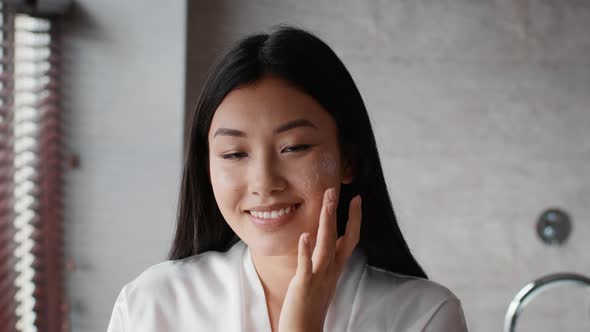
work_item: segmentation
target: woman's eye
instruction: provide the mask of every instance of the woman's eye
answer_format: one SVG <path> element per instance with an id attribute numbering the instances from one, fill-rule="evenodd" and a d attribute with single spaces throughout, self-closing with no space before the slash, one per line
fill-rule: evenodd
<path id="1" fill-rule="evenodd" d="M 296 145 L 294 146 L 288 147 L 284 149 L 283 148 L 283 152 L 295 152 L 307 150 L 310 146 L 311 145 Z"/>
<path id="2" fill-rule="evenodd" d="M 221 154 L 221 158 L 226 159 L 232 160 L 233 159 L 238 159 L 242 158 L 246 156 L 246 154 L 242 152 L 237 152 L 239 153 L 233 153 L 222 155 Z"/>
<path id="3" fill-rule="evenodd" d="M 230 160 L 238 160 L 247 157 L 247 154 L 243 152 L 235 152 L 237 153 L 232 153 L 226 154 L 219 156 L 223 159 Z M 293 146 L 287 147 L 282 150 L 282 152 L 297 152 L 304 151 L 310 148 L 312 146 L 310 145 L 295 145 Z"/>

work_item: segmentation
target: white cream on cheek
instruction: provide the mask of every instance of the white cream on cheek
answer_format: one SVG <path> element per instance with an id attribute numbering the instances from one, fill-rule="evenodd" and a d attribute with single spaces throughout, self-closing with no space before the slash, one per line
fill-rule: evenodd
<path id="1" fill-rule="evenodd" d="M 337 162 L 335 157 L 332 153 L 326 152 L 325 152 L 320 155 L 320 168 L 324 174 L 334 175 L 333 176 L 337 175 L 336 170 L 337 172 Z"/>
<path id="2" fill-rule="evenodd" d="M 321 206 L 321 200 L 323 197 L 323 191 L 329 187 L 334 186 L 337 181 L 338 176 L 337 169 L 337 160 L 332 152 L 321 152 L 316 162 L 308 167 L 303 167 L 299 172 L 300 182 L 302 187 L 301 190 L 313 199 L 319 198 L 320 202 L 319 203 Z"/>
<path id="3" fill-rule="evenodd" d="M 232 187 L 237 187 L 238 183 L 237 183 L 235 178 L 236 172 L 232 172 L 232 169 L 225 167 L 221 164 L 211 163 L 211 168 L 210 175 L 212 185 L 215 189 L 216 187 L 223 191 L 231 190 Z M 210 156 L 210 158 L 215 158 L 215 156 Z"/>
<path id="4" fill-rule="evenodd" d="M 320 182 L 320 177 L 319 170 L 317 166 L 318 165 L 314 165 L 309 168 L 302 168 L 300 177 L 302 185 L 302 189 L 304 193 L 309 193 L 314 191 Z"/>

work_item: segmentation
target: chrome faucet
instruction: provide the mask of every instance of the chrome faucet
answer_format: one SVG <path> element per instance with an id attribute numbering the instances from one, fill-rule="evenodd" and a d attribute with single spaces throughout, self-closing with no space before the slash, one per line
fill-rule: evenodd
<path id="1" fill-rule="evenodd" d="M 516 323 L 518 317 L 527 303 L 544 290 L 558 284 L 567 283 L 575 283 L 584 285 L 590 287 L 590 278 L 574 273 L 555 273 L 539 278 L 524 286 L 516 295 L 510 304 L 507 312 L 505 316 L 504 329 L 505 332 L 515 332 Z"/>

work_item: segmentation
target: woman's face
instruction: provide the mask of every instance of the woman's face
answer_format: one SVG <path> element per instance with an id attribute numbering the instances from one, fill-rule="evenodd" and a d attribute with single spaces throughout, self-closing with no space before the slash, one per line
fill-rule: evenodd
<path id="1" fill-rule="evenodd" d="M 292 255 L 296 253 L 299 235 L 309 231 L 313 245 L 316 236 L 324 191 L 330 187 L 336 187 L 339 193 L 340 183 L 350 183 L 352 175 L 348 167 L 343 166 L 338 144 L 336 123 L 325 109 L 311 97 L 279 78 L 267 76 L 256 83 L 236 89 L 228 94 L 215 112 L 208 135 L 210 177 L 215 198 L 221 212 L 230 227 L 258 255 Z"/>

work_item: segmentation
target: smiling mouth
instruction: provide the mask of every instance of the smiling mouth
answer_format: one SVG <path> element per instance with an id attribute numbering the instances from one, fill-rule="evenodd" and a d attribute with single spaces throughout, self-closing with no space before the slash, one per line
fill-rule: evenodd
<path id="1" fill-rule="evenodd" d="M 267 219 L 269 220 L 276 219 L 283 216 L 291 213 L 296 210 L 300 207 L 301 203 L 299 203 L 285 208 L 269 211 L 244 211 L 247 213 L 256 218 L 261 219 Z"/>

